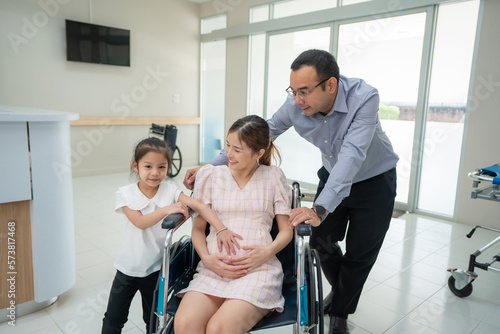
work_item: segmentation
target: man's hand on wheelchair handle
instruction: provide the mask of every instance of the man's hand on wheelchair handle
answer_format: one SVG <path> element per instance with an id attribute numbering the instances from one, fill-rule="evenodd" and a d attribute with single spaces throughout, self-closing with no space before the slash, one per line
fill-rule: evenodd
<path id="1" fill-rule="evenodd" d="M 194 188 L 194 184 L 197 172 L 198 172 L 201 167 L 195 167 L 197 168 L 192 168 L 187 170 L 183 182 L 184 186 L 190 190 L 193 190 Z"/>
<path id="2" fill-rule="evenodd" d="M 315 212 L 311 208 L 303 207 L 299 208 L 292 209 L 290 214 L 289 221 L 289 225 L 291 229 L 294 229 L 298 224 L 303 223 L 309 224 L 314 227 L 321 225 L 321 220 Z"/>

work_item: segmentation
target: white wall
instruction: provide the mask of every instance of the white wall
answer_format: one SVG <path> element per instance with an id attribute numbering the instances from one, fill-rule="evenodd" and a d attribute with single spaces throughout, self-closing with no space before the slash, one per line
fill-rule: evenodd
<path id="1" fill-rule="evenodd" d="M 199 117 L 199 5 L 185 0 L 110 0 L 102 1 L 80 0 L 2 0 L 0 7 L 0 98 L 0 104 L 75 112 L 81 116 L 110 117 L 124 116 Z M 72 151 L 67 153 L 73 164 L 73 175 L 84 175 L 124 171 L 128 170 L 133 147 L 140 139 L 148 136 L 149 126 L 71 127 Z M 131 67 L 126 67 L 72 62 L 66 61 L 65 19 L 87 22 L 131 30 Z M 180 125 L 177 143 L 183 155 L 183 165 L 188 166 L 198 164 L 199 125 Z M 174 103 L 174 94 L 179 94 L 179 103 Z"/>
<path id="2" fill-rule="evenodd" d="M 469 97 L 470 110 L 466 132 L 466 139 L 464 147 L 462 168 L 458 198 L 458 222 L 474 225 L 477 224 L 500 228 L 500 202 L 490 201 L 479 199 L 471 199 L 472 182 L 467 178 L 467 174 L 475 169 L 489 166 L 500 162 L 500 149 L 498 135 L 500 131 L 500 42 L 498 34 L 500 30 L 500 2 L 496 0 L 484 0 L 484 6 L 479 31 L 479 38 L 477 42 L 477 53 L 472 82 L 471 93 Z M 481 183 L 480 187 L 488 186 L 488 183 Z"/>

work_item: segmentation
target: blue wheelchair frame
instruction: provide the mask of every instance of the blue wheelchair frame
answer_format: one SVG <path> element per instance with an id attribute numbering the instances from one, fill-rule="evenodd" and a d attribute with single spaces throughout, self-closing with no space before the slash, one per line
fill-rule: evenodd
<path id="1" fill-rule="evenodd" d="M 311 225 L 301 224 L 295 229 L 293 240 L 277 256 L 282 263 L 284 273 L 283 294 L 285 298 L 284 313 L 272 312 L 258 323 L 251 331 L 288 325 L 293 325 L 293 334 L 308 334 L 324 333 L 323 300 L 319 255 L 315 250 L 311 250 L 305 238 L 311 235 Z M 183 286 L 187 286 L 194 273 L 199 258 L 194 250 L 189 236 L 183 236 L 178 242 L 172 243 L 174 233 L 187 219 L 181 214 L 173 214 L 166 217 L 162 223 L 162 228 L 167 230 L 164 244 L 163 257 L 163 264 L 160 274 L 150 325 L 150 334 L 169 334 L 174 333 L 173 326 L 175 311 L 180 301 L 175 295 Z M 292 188 L 292 208 L 300 207 L 302 196 L 298 182 L 294 182 Z M 285 263 L 288 257 L 290 263 Z M 292 271 L 285 269 L 293 267 Z M 276 229 L 275 223 L 272 229 Z"/>

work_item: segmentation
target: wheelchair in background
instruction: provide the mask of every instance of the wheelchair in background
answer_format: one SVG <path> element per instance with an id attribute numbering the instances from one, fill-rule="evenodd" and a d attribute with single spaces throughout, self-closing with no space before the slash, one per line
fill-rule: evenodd
<path id="1" fill-rule="evenodd" d="M 271 312 L 252 328 L 250 332 L 266 329 L 292 325 L 293 333 L 298 334 L 324 334 L 323 298 L 320 260 L 317 251 L 311 248 L 305 238 L 311 235 L 311 225 L 301 224 L 296 227 L 292 241 L 280 252 L 276 256 L 281 262 L 284 273 L 282 292 L 285 299 L 285 305 L 282 313 Z M 150 334 L 174 334 L 174 317 L 181 300 L 177 295 L 180 290 L 187 287 L 195 272 L 199 259 L 189 236 L 184 236 L 174 243 L 172 242 L 173 234 L 187 219 L 181 214 L 173 214 L 166 217 L 162 223 L 162 228 L 167 230 L 164 246 L 163 257 L 163 263 L 153 304 L 150 325 Z M 302 196 L 298 182 L 294 182 L 292 189 L 292 208 L 300 207 Z M 278 232 L 277 224 L 273 223 L 271 234 L 274 238 Z"/>
<path id="2" fill-rule="evenodd" d="M 150 137 L 153 136 L 157 137 L 165 141 L 170 149 L 172 153 L 172 163 L 169 169 L 168 174 L 169 177 L 174 177 L 178 175 L 182 166 L 182 156 L 180 150 L 176 144 L 177 134 L 177 128 L 173 125 L 167 125 L 163 126 L 152 123 L 149 131 Z"/>

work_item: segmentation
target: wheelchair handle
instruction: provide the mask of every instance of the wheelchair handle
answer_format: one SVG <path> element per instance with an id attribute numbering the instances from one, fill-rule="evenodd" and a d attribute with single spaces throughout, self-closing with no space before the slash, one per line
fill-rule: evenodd
<path id="1" fill-rule="evenodd" d="M 168 230 L 172 229 L 176 229 L 179 227 L 186 221 L 194 214 L 194 210 L 188 207 L 188 218 L 187 218 L 181 213 L 176 213 L 167 215 L 164 219 L 161 225 L 162 229 L 166 229 Z"/>
<path id="2" fill-rule="evenodd" d="M 301 200 L 304 196 L 301 192 L 299 183 L 295 180 L 292 184 L 292 208 L 296 208 L 301 207 Z M 300 236 L 310 236 L 312 232 L 312 230 L 311 225 L 303 223 L 300 224 L 296 226 L 297 234 Z"/>
<path id="3" fill-rule="evenodd" d="M 298 182 L 296 181 L 294 181 L 292 185 L 292 208 L 297 208 L 301 206 L 301 198 L 303 197 L 300 190 L 300 186 Z"/>
<path id="4" fill-rule="evenodd" d="M 300 236 L 309 236 L 312 234 L 312 230 L 311 225 L 303 223 L 301 223 L 296 226 L 297 234 Z"/>

